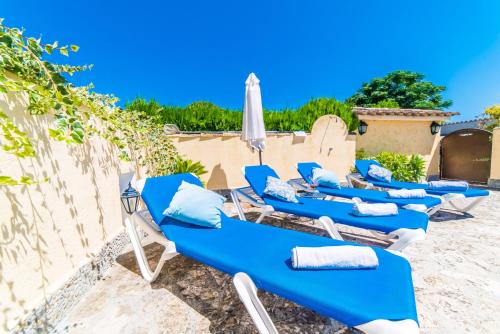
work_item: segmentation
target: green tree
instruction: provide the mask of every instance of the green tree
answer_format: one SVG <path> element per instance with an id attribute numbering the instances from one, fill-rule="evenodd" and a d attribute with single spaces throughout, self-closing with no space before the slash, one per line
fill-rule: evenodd
<path id="1" fill-rule="evenodd" d="M 345 101 L 350 104 L 356 106 L 370 107 L 379 106 L 390 101 L 402 108 L 429 109 L 443 109 L 452 106 L 452 100 L 444 100 L 442 94 L 447 87 L 433 84 L 432 82 L 423 80 L 425 75 L 419 73 L 408 71 L 399 70 L 390 73 L 381 78 L 375 78 L 367 83 L 363 83 L 362 87 L 352 96 Z"/>
<path id="2" fill-rule="evenodd" d="M 373 105 L 373 107 L 384 108 L 400 108 L 399 104 L 395 101 L 392 99 L 387 99 L 382 101 L 381 101 Z"/>

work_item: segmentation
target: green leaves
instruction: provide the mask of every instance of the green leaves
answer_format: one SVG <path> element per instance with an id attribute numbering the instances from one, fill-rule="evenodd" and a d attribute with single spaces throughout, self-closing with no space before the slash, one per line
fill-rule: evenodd
<path id="1" fill-rule="evenodd" d="M 209 102 L 195 102 L 185 107 L 162 106 L 153 100 L 148 101 L 139 98 L 126 105 L 127 112 L 142 112 L 145 117 L 149 117 L 158 124 L 175 124 L 182 131 L 236 131 L 241 130 L 242 120 L 242 111 L 225 109 Z M 297 109 L 287 109 L 278 111 L 264 110 L 264 119 L 267 130 L 276 131 L 294 131 L 301 130 L 310 131 L 317 118 L 327 114 L 337 115 L 345 121 L 350 132 L 357 128 L 359 120 L 352 112 L 351 106 L 331 98 L 320 98 L 311 100 Z"/>
<path id="2" fill-rule="evenodd" d="M 173 169 L 173 173 L 177 174 L 180 173 L 192 173 L 199 177 L 202 175 L 207 173 L 207 170 L 205 168 L 199 161 L 195 162 L 189 159 L 184 159 L 180 157 L 175 160 L 174 168 Z"/>
<path id="3" fill-rule="evenodd" d="M 83 143 L 85 136 L 85 132 L 83 127 L 80 121 L 76 117 L 72 116 L 68 117 L 68 115 L 64 114 L 57 114 L 54 122 L 55 128 L 49 128 L 49 136 L 56 140 L 60 141 L 64 141 L 68 143 L 74 143 L 79 144 Z"/>
<path id="4" fill-rule="evenodd" d="M 411 155 L 410 157 L 406 155 L 392 152 L 383 151 L 373 157 L 368 157 L 364 151 L 360 150 L 356 152 L 356 159 L 372 159 L 377 161 L 384 167 L 390 170 L 394 179 L 399 181 L 416 182 L 420 182 L 422 177 L 425 176 L 425 162 L 421 155 Z"/>
<path id="5" fill-rule="evenodd" d="M 66 46 L 59 48 L 60 55 L 61 54 L 65 56 L 69 56 L 68 51 Z"/>
<path id="6" fill-rule="evenodd" d="M 447 108 L 452 105 L 452 100 L 443 100 L 442 93 L 446 90 L 445 86 L 436 85 L 428 81 L 424 81 L 424 75 L 420 73 L 399 70 L 389 73 L 382 78 L 375 78 L 367 83 L 363 83 L 361 88 L 353 95 L 346 102 L 354 106 L 375 107 L 382 107 L 393 108 L 397 106 L 404 108 L 429 109 L 441 109 Z"/>
<path id="7" fill-rule="evenodd" d="M 57 112 L 54 126 L 47 131 L 51 138 L 69 143 L 83 143 L 87 130 L 95 132 L 90 119 L 102 119 L 105 124 L 107 115 L 115 111 L 116 98 L 110 95 L 102 95 L 91 91 L 93 85 L 78 87 L 68 82 L 65 78 L 78 72 L 90 69 L 91 65 L 77 66 L 61 64 L 53 64 L 42 58 L 43 55 L 50 55 L 57 51 L 64 56 L 69 56 L 69 51 L 76 52 L 80 49 L 75 44 L 59 46 L 59 42 L 43 44 L 40 38 L 26 37 L 21 29 L 7 27 L 2 24 L 3 18 L 0 22 L 0 93 L 14 94 L 21 92 L 28 94 L 28 110 L 31 114 L 38 115 Z M 6 114 L 0 111 L 0 146 L 6 152 L 20 158 L 35 157 L 35 152 L 30 139 Z M 0 185 L 9 185 L 32 184 L 37 182 L 27 175 L 17 179 L 5 175 L 0 177 Z M 115 141 L 123 150 L 125 146 L 121 139 Z M 115 137 L 115 133 L 102 135 L 109 137 Z"/>

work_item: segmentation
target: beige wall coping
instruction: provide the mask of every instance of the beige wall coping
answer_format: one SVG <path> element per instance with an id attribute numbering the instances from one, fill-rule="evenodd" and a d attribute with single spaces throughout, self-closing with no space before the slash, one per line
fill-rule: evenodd
<path id="1" fill-rule="evenodd" d="M 451 116 L 411 116 L 391 115 L 358 115 L 359 120 L 372 120 L 377 121 L 375 120 L 388 121 L 416 121 L 414 122 L 425 121 L 427 122 L 432 121 L 444 121 L 448 120 Z"/>

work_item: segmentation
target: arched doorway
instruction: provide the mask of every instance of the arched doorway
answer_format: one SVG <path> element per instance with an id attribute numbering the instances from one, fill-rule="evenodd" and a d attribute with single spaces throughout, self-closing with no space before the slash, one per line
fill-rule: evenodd
<path id="1" fill-rule="evenodd" d="M 492 144 L 490 139 L 491 133 L 487 131 L 479 129 L 462 129 L 451 133 L 444 137 L 441 142 L 441 178 L 446 179 L 464 180 L 475 183 L 487 183 L 490 173 Z"/>

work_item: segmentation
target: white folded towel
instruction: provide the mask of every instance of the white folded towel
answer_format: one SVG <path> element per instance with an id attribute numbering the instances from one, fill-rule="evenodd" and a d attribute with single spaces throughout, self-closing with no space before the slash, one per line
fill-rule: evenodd
<path id="1" fill-rule="evenodd" d="M 292 249 L 292 266 L 296 269 L 351 269 L 374 268 L 378 267 L 378 259 L 376 253 L 371 247 L 345 245 L 347 246 L 302 247 L 296 247 Z"/>
<path id="2" fill-rule="evenodd" d="M 354 203 L 352 214 L 359 216 L 390 216 L 398 214 L 398 208 L 396 204 L 392 203 Z"/>
<path id="3" fill-rule="evenodd" d="M 432 181 L 428 182 L 428 185 L 429 189 L 443 190 L 456 191 L 465 191 L 467 190 L 469 186 L 468 182 L 464 181 L 445 181 L 441 180 L 439 181 Z"/>
<path id="4" fill-rule="evenodd" d="M 424 198 L 427 194 L 425 190 L 423 189 L 402 189 L 398 190 L 389 190 L 388 193 L 389 198 Z"/>

